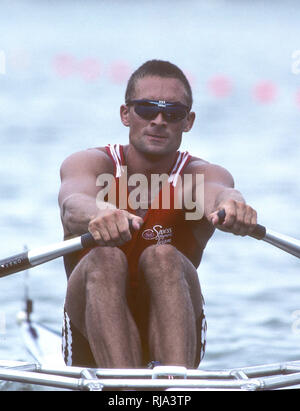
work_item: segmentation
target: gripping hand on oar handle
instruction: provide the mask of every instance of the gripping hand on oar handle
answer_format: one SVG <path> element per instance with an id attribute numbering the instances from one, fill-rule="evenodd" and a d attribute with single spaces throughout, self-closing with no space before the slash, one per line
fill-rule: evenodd
<path id="1" fill-rule="evenodd" d="M 99 211 L 97 215 L 93 217 L 89 223 L 88 230 L 99 245 L 115 247 L 113 246 L 120 246 L 131 240 L 131 230 L 139 230 L 139 229 L 143 223 L 143 219 L 124 210 L 113 208 L 107 208 L 107 209 Z"/>
<path id="2" fill-rule="evenodd" d="M 252 207 L 248 205 L 243 202 L 230 199 L 223 202 L 219 204 L 217 210 L 210 214 L 208 218 L 214 226 L 223 231 L 230 232 L 236 235 L 244 236 L 252 234 L 257 224 L 257 213 Z M 223 212 L 220 210 L 224 210 Z"/>

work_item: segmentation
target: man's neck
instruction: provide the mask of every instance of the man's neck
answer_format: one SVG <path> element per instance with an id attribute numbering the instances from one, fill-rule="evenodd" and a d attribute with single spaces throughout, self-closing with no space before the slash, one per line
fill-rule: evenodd
<path id="1" fill-rule="evenodd" d="M 128 176 L 138 173 L 143 174 L 148 178 L 151 178 L 151 174 L 160 174 L 169 173 L 176 159 L 177 151 L 164 156 L 148 156 L 145 154 L 138 152 L 132 145 L 128 145 L 124 150 L 125 160 L 127 167 Z"/>

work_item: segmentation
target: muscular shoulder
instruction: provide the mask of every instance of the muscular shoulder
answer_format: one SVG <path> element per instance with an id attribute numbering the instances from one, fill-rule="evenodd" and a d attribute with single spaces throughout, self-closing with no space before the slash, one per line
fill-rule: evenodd
<path id="1" fill-rule="evenodd" d="M 198 174 L 203 174 L 206 183 L 210 182 L 224 184 L 228 186 L 233 187 L 234 185 L 234 181 L 233 177 L 229 171 L 223 167 L 219 165 L 211 163 L 207 161 L 196 157 L 192 157 L 192 158 L 185 170 L 185 173 Z"/>
<path id="2" fill-rule="evenodd" d="M 60 173 L 61 171 L 61 178 L 70 174 L 93 174 L 98 175 L 102 173 L 113 173 L 113 164 L 109 156 L 106 152 L 104 148 L 92 148 L 74 153 L 67 157 L 63 162 L 61 166 Z"/>

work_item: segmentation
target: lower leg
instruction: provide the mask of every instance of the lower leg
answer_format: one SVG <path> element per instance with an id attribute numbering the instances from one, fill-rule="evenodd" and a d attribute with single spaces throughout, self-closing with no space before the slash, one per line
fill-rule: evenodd
<path id="1" fill-rule="evenodd" d="M 150 315 L 150 349 L 155 359 L 166 365 L 182 365 L 190 368 L 194 366 L 196 353 L 196 339 L 195 318 L 192 306 L 184 292 L 169 291 L 169 295 L 162 290 L 152 301 Z M 174 310 L 174 300 L 178 305 L 179 309 Z M 163 309 L 159 308 L 163 305 Z"/>

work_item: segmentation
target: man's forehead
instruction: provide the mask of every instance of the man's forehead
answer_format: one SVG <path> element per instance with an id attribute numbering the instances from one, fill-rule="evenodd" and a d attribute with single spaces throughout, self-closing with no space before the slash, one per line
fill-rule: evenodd
<path id="1" fill-rule="evenodd" d="M 151 99 L 155 100 L 176 101 L 186 102 L 186 92 L 183 83 L 179 79 L 173 78 L 155 77 L 151 76 L 147 76 L 138 80 L 135 86 L 135 99 Z"/>

